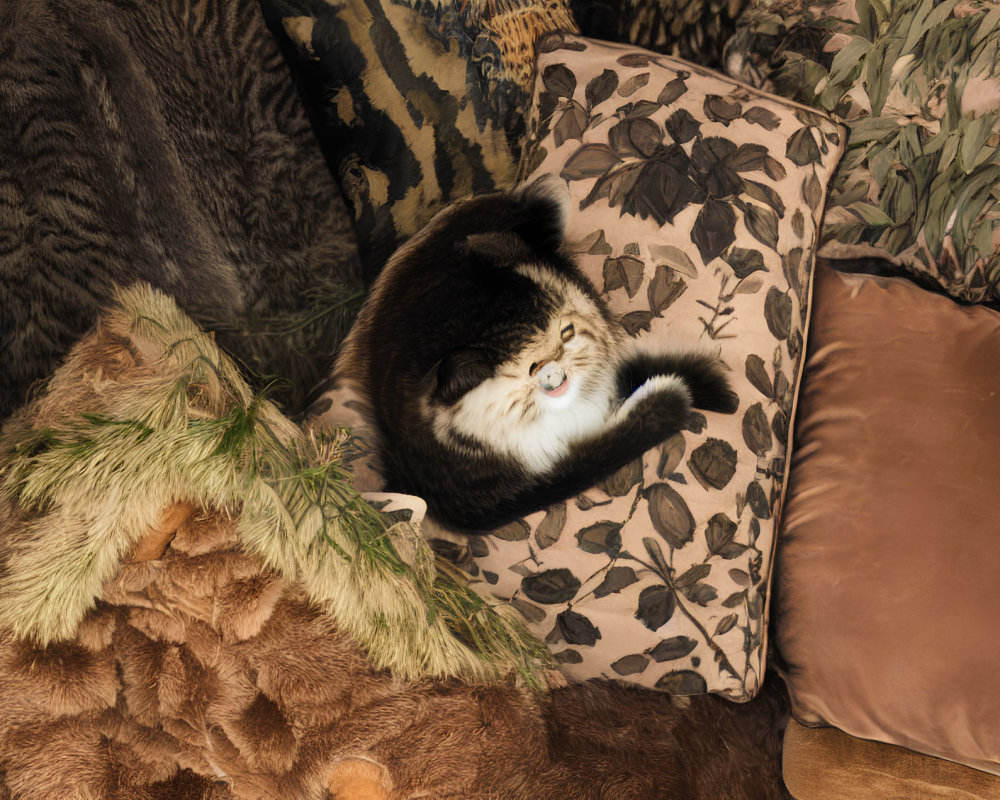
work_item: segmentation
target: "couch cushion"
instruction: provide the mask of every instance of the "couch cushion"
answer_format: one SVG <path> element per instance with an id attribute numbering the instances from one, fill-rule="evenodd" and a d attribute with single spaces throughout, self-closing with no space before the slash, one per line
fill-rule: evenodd
<path id="1" fill-rule="evenodd" d="M 870 800 L 874 797 L 884 800 L 913 800 L 917 798 L 940 798 L 944 800 L 993 800 L 1000 795 L 1000 778 L 951 762 L 920 754 L 901 747 L 852 737 L 835 728 L 808 728 L 792 720 L 786 729 L 782 749 L 784 783 L 796 800 Z"/>
<path id="2" fill-rule="evenodd" d="M 817 273 L 806 375 L 799 401 L 796 441 L 779 552 L 774 632 L 784 661 L 795 713 L 802 722 L 827 722 L 854 736 L 889 742 L 1000 774 L 1000 641 L 995 634 L 1000 608 L 1000 543 L 995 502 L 1000 495 L 1000 314 L 984 307 L 964 307 L 903 280 L 846 275 L 823 269 Z"/>
<path id="3" fill-rule="evenodd" d="M 567 228 L 585 270 L 642 349 L 701 349 L 721 355 L 741 402 L 736 415 L 696 413 L 688 428 L 589 491 L 449 552 L 481 577 L 481 588 L 512 600 L 538 635 L 547 638 L 565 672 L 576 679 L 607 676 L 687 694 L 709 690 L 744 700 L 757 690 L 763 673 L 764 638 L 774 521 L 781 503 L 786 446 L 801 357 L 814 245 L 826 182 L 840 154 L 840 129 L 826 118 L 684 62 L 637 49 L 574 37 L 555 37 L 543 44 L 523 174 L 557 173 L 567 180 L 573 204 Z"/>

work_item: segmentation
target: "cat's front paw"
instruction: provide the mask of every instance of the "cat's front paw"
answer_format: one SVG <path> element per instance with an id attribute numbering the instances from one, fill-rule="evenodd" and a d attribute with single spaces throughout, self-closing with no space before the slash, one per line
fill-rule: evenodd
<path id="1" fill-rule="evenodd" d="M 661 407 L 671 415 L 685 415 L 691 406 L 691 396 L 686 383 L 681 377 L 674 375 L 656 375 L 646 380 L 624 400 L 615 415 L 617 419 L 621 420 L 641 410 L 643 413 Z"/>
<path id="2" fill-rule="evenodd" d="M 695 398 L 693 403 L 694 407 L 702 409 L 706 411 L 710 411 L 728 414 L 732 414 L 736 412 L 739 406 L 739 396 L 727 386 L 723 386 L 716 390 L 713 394 L 700 398 Z"/>

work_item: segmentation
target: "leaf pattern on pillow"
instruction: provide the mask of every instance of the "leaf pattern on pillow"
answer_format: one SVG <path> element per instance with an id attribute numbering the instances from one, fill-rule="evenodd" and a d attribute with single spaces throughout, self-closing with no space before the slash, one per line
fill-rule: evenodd
<path id="1" fill-rule="evenodd" d="M 542 75 L 545 90 L 539 98 L 540 107 L 553 107 L 560 115 L 553 128 L 556 148 L 569 138 L 580 139 L 585 130 L 612 117 L 618 121 L 608 131 L 608 144 L 586 142 L 570 155 L 559 175 L 568 181 L 598 179 L 580 205 L 581 210 L 601 199 L 624 214 L 653 219 L 659 226 L 672 222 L 678 213 L 693 204 L 702 206 L 689 235 L 705 263 L 724 255 L 736 239 L 736 220 L 741 217 L 747 231 L 760 243 L 774 250 L 777 245 L 779 220 L 785 216 L 786 204 L 772 186 L 747 175 L 759 172 L 764 179 L 784 176 L 785 168 L 760 143 L 748 142 L 737 143 L 718 135 L 703 136 L 699 121 L 686 109 L 676 109 L 662 126 L 649 118 L 652 113 L 669 107 L 687 91 L 688 70 L 680 70 L 664 86 L 655 103 L 625 103 L 610 113 L 602 106 L 612 95 L 606 90 L 619 84 L 610 69 L 588 83 L 586 107 L 571 98 L 574 81 L 565 65 L 552 65 Z M 785 157 L 798 166 L 820 162 L 829 147 L 823 135 L 814 133 L 815 114 L 787 140 Z M 748 92 L 740 86 L 727 96 L 707 95 L 703 105 L 706 119 L 726 125 L 742 117 L 742 101 Z M 822 200 L 822 190 L 815 172 L 806 177 L 802 194 L 814 213 Z M 777 128 L 777 116 L 759 106 L 752 106 L 753 117 Z M 562 104 L 544 96 L 558 85 Z M 591 91 L 596 80 L 600 90 Z M 563 135 L 570 128 L 576 135 Z"/>
<path id="2" fill-rule="evenodd" d="M 883 271 L 903 275 L 923 285 L 941 288 L 960 300 L 1000 306 L 1000 201 L 994 188 L 1000 175 L 1000 84 L 996 68 L 1000 41 L 1000 19 L 994 3 L 917 0 L 872 4 L 810 0 L 783 3 L 780 10 L 758 0 L 747 4 L 731 42 L 726 66 L 734 76 L 837 115 L 851 129 L 846 154 L 830 185 L 828 208 L 821 239 L 823 254 L 834 259 L 884 258 Z M 788 141 L 787 157 L 795 164 L 817 163 L 824 155 L 824 143 L 802 113 L 805 126 Z M 802 185 L 809 202 L 823 202 L 818 184 Z"/>
<path id="3" fill-rule="evenodd" d="M 684 430 L 578 496 L 485 538 L 486 555 L 465 558 L 499 577 L 478 585 L 513 602 L 571 678 L 609 677 L 677 693 L 713 691 L 744 700 L 756 692 L 763 672 L 765 617 L 776 518 L 780 508 L 790 424 L 801 363 L 813 253 L 824 190 L 839 155 L 837 126 L 818 114 L 742 86 L 696 66 L 633 48 L 572 37 L 551 37 L 542 43 L 528 143 L 519 170 L 520 177 L 554 171 L 566 181 L 574 204 L 567 230 L 586 272 L 639 349 L 708 348 L 720 354 L 741 401 L 734 416 L 693 411 Z"/>

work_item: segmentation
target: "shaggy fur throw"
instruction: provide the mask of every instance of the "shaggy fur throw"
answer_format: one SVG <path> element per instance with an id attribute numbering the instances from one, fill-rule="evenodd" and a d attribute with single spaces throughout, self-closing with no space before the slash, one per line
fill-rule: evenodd
<path id="1" fill-rule="evenodd" d="M 283 61 L 254 0 L 158 0 L 151 2 L 100 0 L 3 0 L 0 4 L 0 376 L 0 419 L 22 403 L 30 384 L 46 377 L 111 300 L 114 285 L 143 280 L 171 294 L 199 322 L 218 332 L 223 343 L 260 376 L 281 376 L 280 396 L 287 408 L 301 408 L 306 390 L 328 371 L 334 348 L 348 325 L 351 298 L 360 297 L 360 277 L 353 231 L 338 188 L 328 171 Z"/>
<path id="2" fill-rule="evenodd" d="M 533 663 L 544 650 L 524 630 L 514 612 L 499 604 L 494 612 L 471 591 L 437 575 L 432 551 L 406 521 L 391 525 L 350 489 L 340 468 L 340 448 L 347 435 L 306 433 L 282 416 L 272 403 L 249 390 L 229 358 L 164 294 L 140 286 L 119 292 L 118 301 L 53 376 L 46 393 L 10 421 L 0 441 L 0 513 L 0 626 L 43 647 L 72 638 L 120 571 L 123 561 L 155 559 L 168 543 L 153 532 L 166 536 L 197 511 L 232 523 L 248 556 L 266 570 L 301 585 L 306 596 L 331 615 L 345 631 L 363 644 L 373 662 L 407 678 L 460 676 L 489 680 L 513 670 L 534 679 Z M 180 595 L 214 594 L 212 581 Z M 229 585 L 234 576 L 223 570 L 217 586 Z M 227 612 L 227 624 L 244 625 Z"/>
<path id="3" fill-rule="evenodd" d="M 778 750 L 786 709 L 783 697 L 768 690 L 745 707 L 710 697 L 679 699 L 598 682 L 545 691 L 475 678 L 532 672 L 532 643 L 518 637 L 518 627 L 435 575 L 425 546 L 405 524 L 378 528 L 335 471 L 337 458 L 249 391 L 211 342 L 162 294 L 130 290 L 75 349 L 35 401 L 10 419 L 0 439 L 0 796 L 5 800 L 285 799 L 398 800 L 417 797 L 462 800 L 765 800 L 786 797 L 779 778 Z M 435 672 L 457 678 L 406 678 Z"/>

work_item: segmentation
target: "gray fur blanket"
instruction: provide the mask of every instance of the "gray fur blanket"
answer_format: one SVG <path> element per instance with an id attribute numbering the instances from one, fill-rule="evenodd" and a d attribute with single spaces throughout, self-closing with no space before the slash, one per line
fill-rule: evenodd
<path id="1" fill-rule="evenodd" d="M 168 293 L 262 379 L 279 374 L 288 379 L 279 397 L 292 412 L 302 405 L 306 388 L 328 372 L 333 350 L 349 319 L 349 305 L 361 293 L 353 234 L 338 188 L 327 170 L 280 54 L 252 0 L 4 0 L 0 5 L 0 377 L 0 419 L 20 405 L 33 382 L 48 375 L 109 302 L 115 286 L 143 280 Z"/>

